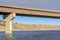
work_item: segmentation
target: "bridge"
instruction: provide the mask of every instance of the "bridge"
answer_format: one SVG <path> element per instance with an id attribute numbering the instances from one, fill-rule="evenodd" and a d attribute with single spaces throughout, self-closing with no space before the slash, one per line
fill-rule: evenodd
<path id="1" fill-rule="evenodd" d="M 24 7 L 18 7 L 5 5 L 0 5 L 0 15 L 3 15 L 3 17 L 5 24 L 6 30 L 5 31 L 6 35 L 6 39 L 9 40 L 12 40 L 12 21 L 16 16 L 27 16 L 38 17 L 51 18 L 60 18 L 60 12 L 58 11 L 45 10 L 41 9 L 28 8 Z M 56 29 L 57 29 L 57 28 L 56 27 Z M 11 38 L 11 39 L 10 39 L 10 38 Z"/>

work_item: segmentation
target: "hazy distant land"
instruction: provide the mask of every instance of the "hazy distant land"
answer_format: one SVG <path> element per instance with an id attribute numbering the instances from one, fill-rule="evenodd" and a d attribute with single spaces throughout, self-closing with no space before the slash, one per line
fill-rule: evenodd
<path id="1" fill-rule="evenodd" d="M 17 31 L 24 30 L 60 30 L 60 26 L 55 26 L 57 25 L 53 26 L 55 25 L 44 25 L 38 24 L 34 24 L 28 25 L 30 24 L 25 24 L 13 23 L 13 28 L 12 26 L 13 31 Z M 6 29 L 5 26 L 4 22 L 0 21 L 0 31 L 4 31 Z"/>

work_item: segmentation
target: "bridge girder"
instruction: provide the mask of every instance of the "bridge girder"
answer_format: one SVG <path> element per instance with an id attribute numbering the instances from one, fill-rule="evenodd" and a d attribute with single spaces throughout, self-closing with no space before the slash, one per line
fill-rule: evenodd
<path id="1" fill-rule="evenodd" d="M 4 5 L 0 5 L 0 12 L 4 12 L 5 13 L 0 13 L 0 14 L 4 14 L 4 15 L 8 13 L 8 14 L 12 12 L 16 13 L 17 16 L 32 16 L 37 17 L 41 17 L 54 18 L 60 18 L 60 12 L 56 11 L 44 10 L 40 9 L 42 10 L 38 9 L 28 8 L 21 7 L 9 6 Z"/>

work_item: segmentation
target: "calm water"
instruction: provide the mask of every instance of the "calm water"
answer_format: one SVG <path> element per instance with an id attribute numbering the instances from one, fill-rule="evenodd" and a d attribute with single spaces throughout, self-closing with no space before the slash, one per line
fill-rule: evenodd
<path id="1" fill-rule="evenodd" d="M 53 31 L 13 31 L 13 37 L 14 39 L 12 40 L 60 40 L 60 30 L 56 31 L 57 30 Z M 5 33 L 6 32 L 0 32 L 0 40 L 5 40 L 5 35 L 6 37 Z"/>

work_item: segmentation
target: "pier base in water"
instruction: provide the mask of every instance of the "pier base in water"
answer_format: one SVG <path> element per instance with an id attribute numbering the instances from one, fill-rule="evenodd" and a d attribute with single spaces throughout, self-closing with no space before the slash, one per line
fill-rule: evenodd
<path id="1" fill-rule="evenodd" d="M 7 35 L 6 33 L 6 40 L 13 40 L 13 38 L 12 34 L 8 33 Z"/>

